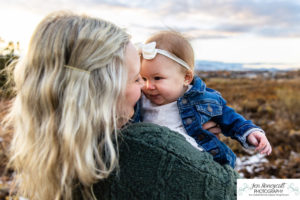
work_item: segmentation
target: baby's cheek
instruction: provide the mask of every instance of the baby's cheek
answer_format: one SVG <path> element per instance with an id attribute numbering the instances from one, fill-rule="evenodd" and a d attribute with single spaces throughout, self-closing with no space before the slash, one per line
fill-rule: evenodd
<path id="1" fill-rule="evenodd" d="M 141 90 L 141 92 L 145 94 L 149 93 L 149 89 L 148 91 L 146 87 L 143 87 Z"/>

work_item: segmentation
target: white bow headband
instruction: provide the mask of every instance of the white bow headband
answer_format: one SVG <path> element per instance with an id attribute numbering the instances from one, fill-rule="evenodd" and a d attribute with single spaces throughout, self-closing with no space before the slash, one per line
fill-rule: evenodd
<path id="1" fill-rule="evenodd" d="M 189 70 L 192 68 L 186 63 L 186 62 L 179 58 L 175 55 L 165 50 L 159 49 L 156 48 L 156 42 L 150 42 L 152 43 L 144 44 L 140 44 L 136 45 L 138 46 L 139 53 L 141 53 L 144 59 L 150 60 L 154 58 L 155 58 L 156 54 L 158 53 L 167 57 L 178 63 L 184 67 L 185 68 Z"/>

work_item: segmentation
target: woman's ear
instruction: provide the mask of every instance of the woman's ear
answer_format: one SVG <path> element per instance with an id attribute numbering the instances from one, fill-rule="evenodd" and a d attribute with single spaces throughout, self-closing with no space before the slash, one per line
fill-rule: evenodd
<path id="1" fill-rule="evenodd" d="M 193 80 L 194 74 L 192 70 L 187 70 L 189 71 L 186 71 L 184 83 L 184 86 L 188 86 Z"/>

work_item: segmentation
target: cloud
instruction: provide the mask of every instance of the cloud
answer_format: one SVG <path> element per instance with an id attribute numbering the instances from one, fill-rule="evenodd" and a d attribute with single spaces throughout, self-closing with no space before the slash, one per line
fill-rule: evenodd
<path id="1" fill-rule="evenodd" d="M 12 0 L 8 1 L 0 0 L 1 5 L 22 7 L 41 14 L 44 14 L 56 9 L 85 10 L 89 13 L 91 11 L 95 15 L 103 17 L 102 12 L 109 17 L 113 18 L 112 21 L 129 26 L 129 28 L 142 29 L 152 32 L 164 29 L 174 29 L 183 32 L 193 38 L 217 38 L 232 37 L 240 35 L 254 35 L 266 37 L 300 37 L 300 4 L 298 0 L 200 0 L 142 0 L 130 0 L 52 0 L 45 1 L 35 0 Z"/>
<path id="2" fill-rule="evenodd" d="M 293 0 L 255 0 L 251 1 L 239 0 L 191 0 L 187 1 L 177 0 L 167 0 L 162 2 L 161 0 L 153 0 L 151 1 L 130 1 L 130 3 L 125 3 L 125 1 L 116 1 L 130 7 L 141 8 L 151 11 L 154 11 L 162 23 L 180 30 L 181 31 L 186 32 L 192 25 L 194 30 L 195 29 L 203 31 L 206 30 L 209 32 L 214 31 L 219 32 L 220 37 L 228 36 L 230 31 L 232 35 L 241 34 L 250 34 L 268 37 L 299 37 L 300 25 L 299 23 L 300 19 L 300 5 L 299 1 Z M 111 1 L 105 1 L 108 3 Z"/>
<path id="3" fill-rule="evenodd" d="M 65 9 L 80 13 L 84 13 L 111 21 L 124 28 L 132 35 L 133 42 L 142 42 L 156 31 L 170 29 L 179 31 L 192 40 L 192 43 L 197 50 L 195 56 L 200 59 L 213 60 L 232 61 L 236 62 L 243 61 L 278 61 L 299 63 L 300 31 L 300 0 L 142 0 L 49 0 L 45 1 L 37 0 L 0 0 L 0 36 L 6 41 L 21 41 L 21 46 L 25 47 L 34 29 L 40 20 L 51 11 Z"/>

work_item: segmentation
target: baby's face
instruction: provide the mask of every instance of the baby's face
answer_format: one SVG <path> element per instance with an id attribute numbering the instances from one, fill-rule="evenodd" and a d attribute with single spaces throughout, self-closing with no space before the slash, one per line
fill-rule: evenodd
<path id="1" fill-rule="evenodd" d="M 157 105 L 162 105 L 170 103 L 176 101 L 179 97 L 183 95 L 187 88 L 187 86 L 184 86 L 185 74 L 182 70 L 180 65 L 174 61 L 162 55 L 157 54 L 155 58 L 151 60 L 142 59 L 141 66 L 141 71 L 140 73 L 145 82 L 144 86 L 142 90 L 146 97 L 153 103 Z"/>

